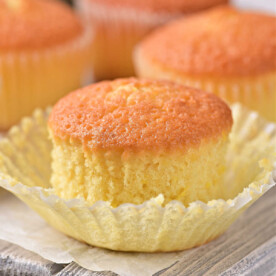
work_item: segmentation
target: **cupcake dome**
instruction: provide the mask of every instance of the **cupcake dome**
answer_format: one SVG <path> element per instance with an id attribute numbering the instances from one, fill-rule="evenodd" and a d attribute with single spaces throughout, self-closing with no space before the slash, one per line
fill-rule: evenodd
<path id="1" fill-rule="evenodd" d="M 275 109 L 276 101 L 276 22 L 275 17 L 256 13 L 238 11 L 229 7 L 221 7 L 187 18 L 180 19 L 157 30 L 142 41 L 136 50 L 134 58 L 138 75 L 143 77 L 164 78 L 195 86 L 220 95 L 230 102 L 239 101 L 251 108 L 259 111 L 269 119 L 276 120 L 276 113 Z"/>
<path id="2" fill-rule="evenodd" d="M 135 45 L 143 36 L 154 28 L 174 18 L 178 17 L 182 14 L 189 14 L 201 10 L 206 9 L 219 4 L 227 3 L 229 0 L 175 0 L 171 1 L 161 0 L 142 1 L 130 0 L 77 0 L 76 2 L 80 11 L 91 23 L 95 32 L 95 37 L 93 46 L 94 60 L 93 58 L 95 79 L 109 79 L 119 77 L 132 76 L 134 72 L 132 61 L 132 52 Z"/>
<path id="3" fill-rule="evenodd" d="M 69 7 L 59 2 L 51 0 L 40 1 L 38 0 L 0 0 L 0 74 L 1 78 L 0 97 L 0 107 L 1 111 L 0 122 L 0 129 L 7 128 L 19 120 L 19 118 L 30 113 L 36 107 L 43 107 L 54 102 L 66 93 L 80 86 L 85 73 L 88 68 L 90 37 L 87 30 L 84 29 L 80 20 Z"/>
<path id="4" fill-rule="evenodd" d="M 172 200 L 181 200 L 185 205 L 195 200 L 209 201 L 208 200 L 222 197 L 222 189 L 219 182 L 224 170 L 224 156 L 232 123 L 231 111 L 224 102 L 212 94 L 164 81 L 139 80 L 132 78 L 97 83 L 72 93 L 60 100 L 54 107 L 49 119 L 49 128 L 54 146 L 52 155 L 53 159 L 53 167 L 52 184 L 57 194 L 66 199 L 82 197 L 90 204 L 100 200 L 109 201 L 114 207 L 124 203 L 131 203 L 140 204 L 163 193 L 165 204 Z"/>
<path id="5" fill-rule="evenodd" d="M 31 0 L 1 0 L 0 11 L 0 46 L 1 52 L 10 51 L 23 51 L 34 50 L 57 46 L 76 38 L 84 31 L 80 21 L 73 12 L 73 11 L 64 5 L 57 2 L 46 0 L 47 1 Z"/>

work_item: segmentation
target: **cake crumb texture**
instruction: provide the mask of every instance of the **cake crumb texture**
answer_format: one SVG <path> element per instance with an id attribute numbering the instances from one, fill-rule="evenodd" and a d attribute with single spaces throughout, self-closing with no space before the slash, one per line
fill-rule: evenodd
<path id="1" fill-rule="evenodd" d="M 163 205 L 173 200 L 178 200 L 182 202 L 186 205 L 196 200 L 200 200 L 204 202 L 223 197 L 223 190 L 220 182 L 225 170 L 225 158 L 228 142 L 228 138 L 224 135 L 213 141 L 204 142 L 199 148 L 192 148 L 187 151 L 155 153 L 153 152 L 144 152 L 139 154 L 126 151 L 100 151 L 94 152 L 84 151 L 80 145 L 64 143 L 63 141 L 55 140 L 52 155 L 53 162 L 52 165 L 53 172 L 51 182 L 57 194 L 62 198 L 68 199 L 77 198 L 84 198 L 90 205 L 100 200 L 106 201 L 115 207 L 125 203 L 141 204 L 145 201 L 156 197 L 161 193 L 164 197 Z"/>

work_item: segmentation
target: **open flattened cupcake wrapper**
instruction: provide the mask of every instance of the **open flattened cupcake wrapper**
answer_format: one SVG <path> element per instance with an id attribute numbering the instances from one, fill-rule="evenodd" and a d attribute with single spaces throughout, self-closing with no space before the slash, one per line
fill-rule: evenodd
<path id="1" fill-rule="evenodd" d="M 152 252 L 159 251 L 172 251 L 190 248 L 207 242 L 223 233 L 238 216 L 265 192 L 275 185 L 272 176 L 272 166 L 276 159 L 276 125 L 268 122 L 259 117 L 257 113 L 249 111 L 238 104 L 232 106 L 234 121 L 227 158 L 227 166 L 224 183 L 225 189 L 224 199 L 214 200 L 205 203 L 198 201 L 191 203 L 187 208 L 180 201 L 173 201 L 162 207 L 162 195 L 145 202 L 141 205 L 123 204 L 116 208 L 112 208 L 107 202 L 98 202 L 89 207 L 83 199 L 64 200 L 55 195 L 49 181 L 51 173 L 51 143 L 48 138 L 47 121 L 50 110 L 36 110 L 32 117 L 23 119 L 20 125 L 13 127 L 7 135 L 0 142 L 0 185 L 14 194 L 42 216 L 53 227 L 68 235 L 92 245 L 116 250 Z"/>

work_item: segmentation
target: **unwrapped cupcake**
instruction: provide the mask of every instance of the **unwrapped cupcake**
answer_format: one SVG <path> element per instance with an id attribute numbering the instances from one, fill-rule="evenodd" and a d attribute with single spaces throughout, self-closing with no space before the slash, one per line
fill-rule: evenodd
<path id="1" fill-rule="evenodd" d="M 155 27 L 162 24 L 183 14 L 188 15 L 192 13 L 212 7 L 219 4 L 227 3 L 229 0 L 175 0 L 171 1 L 165 0 L 75 0 L 80 11 L 88 20 L 92 25 L 95 32 L 95 38 L 93 46 L 93 50 L 94 74 L 96 79 L 109 79 L 117 77 L 121 77 L 132 76 L 134 73 L 132 61 L 132 51 L 135 44 L 147 33 Z"/>
<path id="2" fill-rule="evenodd" d="M 100 200 L 107 201 L 114 207 L 124 203 L 140 204 L 163 193 L 165 204 L 173 200 L 180 200 L 186 205 L 196 200 L 206 201 L 222 197 L 221 177 L 225 169 L 225 158 L 228 142 L 228 137 L 232 124 L 232 118 L 230 108 L 216 96 L 212 94 L 164 81 L 152 81 L 132 79 L 120 79 L 112 82 L 108 81 L 92 85 L 70 94 L 59 101 L 54 107 L 49 120 L 49 128 L 53 143 L 52 185 L 59 196 L 66 199 L 83 198 L 91 204 Z"/>
<path id="3" fill-rule="evenodd" d="M 38 0 L 0 0 L 0 108 L 1 112 L 0 121 L 0 130 L 6 129 L 17 122 L 22 116 L 31 114 L 35 107 L 44 107 L 55 102 L 67 93 L 81 86 L 87 79 L 87 75 L 92 73 L 90 71 L 91 56 L 90 49 L 92 37 L 90 30 L 84 28 L 80 20 L 68 6 L 57 1 L 51 0 L 40 1 Z"/>
<path id="4" fill-rule="evenodd" d="M 220 96 L 229 102 L 240 102 L 250 108 L 257 111 L 266 118 L 276 121 L 276 18 L 265 14 L 243 11 L 239 11 L 229 7 L 220 7 L 187 18 L 183 18 L 158 29 L 143 40 L 137 48 L 134 55 L 134 60 L 138 76 L 173 80 L 183 84 L 204 89 L 206 91 L 212 92 Z"/>

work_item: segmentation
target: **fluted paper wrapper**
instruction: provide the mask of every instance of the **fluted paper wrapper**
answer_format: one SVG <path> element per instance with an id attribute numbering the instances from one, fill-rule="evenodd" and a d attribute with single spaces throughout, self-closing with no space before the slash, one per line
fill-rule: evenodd
<path id="1" fill-rule="evenodd" d="M 50 104 L 54 103 L 60 98 L 78 87 L 86 85 L 93 80 L 91 64 L 91 55 L 90 50 L 94 35 L 90 27 L 85 27 L 82 34 L 70 41 L 57 46 L 44 49 L 30 51 L 12 52 L 0 55 L 0 108 L 1 112 L 0 119 L 0 129 L 7 129 L 27 114 L 31 114 L 35 107 L 45 107 Z"/>
<path id="2" fill-rule="evenodd" d="M 276 159 L 276 125 L 268 122 L 259 117 L 257 113 L 249 111 L 239 105 L 232 105 L 234 124 L 231 134 L 229 149 L 227 155 L 227 168 L 223 184 L 225 192 L 224 198 L 206 203 L 196 201 L 187 206 L 178 201 L 173 201 L 162 207 L 162 195 L 148 201 L 141 205 L 123 204 L 116 208 L 112 208 L 107 202 L 98 202 L 91 206 L 87 205 L 83 199 L 64 200 L 55 195 L 49 181 L 51 173 L 51 158 L 50 154 L 52 146 L 48 138 L 47 121 L 49 110 L 45 111 L 37 110 L 31 118 L 24 119 L 20 125 L 12 128 L 8 134 L 0 143 L 0 185 L 14 194 L 34 210 L 52 226 L 69 236 L 92 245 L 120 250 L 149 251 L 170 251 L 193 247 L 205 243 L 222 234 L 239 215 L 263 194 L 275 184 L 272 177 L 272 166 Z M 150 255 L 151 265 L 149 263 L 148 254 L 137 254 L 137 261 L 140 265 L 146 263 L 142 274 L 127 265 L 128 259 L 134 256 L 130 253 L 116 253 L 102 249 L 96 249 L 91 247 L 93 260 L 89 262 L 86 256 L 80 251 L 74 252 L 74 260 L 88 268 L 96 270 L 112 270 L 123 275 L 144 275 L 155 272 L 157 267 L 161 269 L 169 264 L 164 260 L 160 262 L 162 254 Z M 79 243 L 66 237 L 71 243 L 67 244 L 67 248 L 75 248 Z M 58 254 L 52 261 L 65 262 Z M 103 263 L 100 256 L 104 253 L 105 258 Z M 173 256 L 167 260 L 172 264 Z M 55 245 L 60 248 L 59 239 Z M 124 261 L 125 265 L 117 264 Z"/>
<path id="3" fill-rule="evenodd" d="M 197 88 L 214 93 L 218 96 L 223 99 L 229 103 L 238 102 L 247 106 L 248 108 L 256 110 L 261 116 L 271 121 L 276 122 L 276 111 L 275 107 L 276 99 L 276 92 L 275 94 L 276 86 L 275 75 L 273 72 L 272 74 L 258 79 L 250 78 L 238 81 L 239 80 L 234 81 L 231 83 L 227 83 L 227 81 L 219 81 L 205 80 L 205 81 L 201 79 L 195 80 L 187 78 L 185 82 L 181 82 L 186 85 Z"/>

